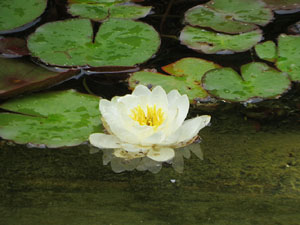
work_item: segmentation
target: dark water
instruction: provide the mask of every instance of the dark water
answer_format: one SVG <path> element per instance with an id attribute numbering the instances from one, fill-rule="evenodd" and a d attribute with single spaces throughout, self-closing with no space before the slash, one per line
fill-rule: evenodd
<path id="1" fill-rule="evenodd" d="M 137 224 L 156 225 L 198 225 L 300 225 L 300 85 L 294 84 L 293 89 L 278 100 L 270 100 L 254 105 L 229 104 L 223 103 L 216 107 L 192 107 L 190 115 L 203 114 L 212 114 L 212 124 L 200 132 L 202 139 L 201 147 L 204 153 L 204 161 L 194 156 L 185 161 L 184 173 L 178 173 L 166 164 L 158 174 L 137 171 L 115 174 L 110 167 L 102 165 L 102 153 L 90 154 L 88 145 L 84 144 L 73 148 L 47 149 L 28 148 L 24 145 L 18 145 L 2 140 L 0 144 L 0 225 L 133 225 Z M 173 0 L 175 1 L 146 1 L 142 4 L 155 6 L 155 13 L 143 20 L 153 25 L 162 34 L 162 46 L 156 56 L 140 67 L 145 68 L 158 68 L 181 58 L 191 56 L 212 60 L 223 66 L 230 66 L 237 69 L 243 64 L 257 59 L 251 51 L 227 56 L 198 54 L 181 45 L 169 35 L 178 35 L 183 26 L 181 22 L 185 10 L 204 1 Z M 93 75 L 70 80 L 50 89 L 54 90 L 74 88 L 82 92 L 88 92 L 83 84 L 85 82 L 91 91 L 101 96 L 109 98 L 117 94 L 128 93 L 126 80 L 121 82 L 113 77 L 106 75 Z M 275 21 L 263 29 L 266 40 L 273 39 L 286 31 L 287 27 L 300 19 L 300 13 L 288 15 L 277 15 Z M 51 1 L 48 8 L 50 16 L 46 13 L 42 22 L 66 18 L 62 1 Z M 28 35 L 24 32 L 17 35 Z"/>

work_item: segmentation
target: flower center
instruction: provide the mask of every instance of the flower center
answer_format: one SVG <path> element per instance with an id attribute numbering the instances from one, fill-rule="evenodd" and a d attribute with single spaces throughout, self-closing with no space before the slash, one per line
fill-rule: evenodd
<path id="1" fill-rule="evenodd" d="M 147 113 L 144 112 L 144 111 L 139 104 L 138 106 L 134 108 L 130 111 L 133 113 L 129 116 L 134 120 L 137 121 L 141 125 L 154 126 L 156 127 L 162 124 L 164 120 L 164 113 L 163 113 L 161 108 L 156 109 L 156 105 L 152 106 L 147 105 Z"/>

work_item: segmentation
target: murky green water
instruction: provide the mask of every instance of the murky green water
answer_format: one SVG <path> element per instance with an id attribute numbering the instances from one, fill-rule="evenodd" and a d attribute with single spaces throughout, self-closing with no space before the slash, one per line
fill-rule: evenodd
<path id="1" fill-rule="evenodd" d="M 0 139 L 0 225 L 134 225 L 138 224 L 155 225 L 300 225 L 300 112 L 299 85 L 294 85 L 293 90 L 279 100 L 265 102 L 256 109 L 244 107 L 238 104 L 234 105 L 228 104 L 212 112 L 192 110 L 192 114 L 212 114 L 212 124 L 199 132 L 202 138 L 201 146 L 204 153 L 203 161 L 194 156 L 185 161 L 184 173 L 176 173 L 167 163 L 158 174 L 134 171 L 115 174 L 110 167 L 102 165 L 102 153 L 90 154 L 88 144 L 71 148 L 49 149 L 28 148 L 24 145 L 15 145 Z M 161 0 L 154 3 L 157 15 L 150 16 L 149 22 L 162 34 L 162 46 L 156 57 L 147 62 L 142 68 L 157 68 L 185 57 L 200 57 L 215 61 L 223 66 L 230 66 L 238 70 L 241 65 L 255 60 L 252 51 L 225 56 L 219 55 L 206 55 L 194 52 L 166 36 L 179 34 L 184 11 L 198 3 L 194 1 L 175 1 Z M 82 92 L 86 92 L 82 84 L 83 78 L 93 92 L 107 98 L 129 92 L 125 83 L 121 83 L 106 76 L 98 76 L 97 80 L 90 76 L 66 82 L 51 89 L 64 89 L 75 88 Z M 278 21 L 264 28 L 266 39 L 273 39 L 285 31 L 288 26 L 300 19 L 300 13 L 277 16 Z M 169 6 L 169 2 L 174 2 L 175 6 L 168 12 L 176 17 L 166 17 L 163 24 L 161 21 Z M 59 13 L 59 1 L 51 1 L 56 6 Z M 234 108 L 225 110 L 228 106 Z"/>
<path id="2" fill-rule="evenodd" d="M 102 153 L 90 154 L 87 144 L 72 148 L 58 149 L 28 149 L 20 145 L 12 146 L 2 142 L 0 154 L 0 172 L 1 176 L 0 187 L 1 198 L 0 209 L 0 225 L 31 225 L 35 224 L 52 225 L 83 225 L 92 224 L 133 225 L 137 224 L 158 225 L 170 224 L 175 225 L 208 224 L 220 225 L 225 224 L 243 225 L 254 224 L 270 224 L 295 225 L 300 224 L 300 123 L 295 118 L 278 120 L 270 122 L 259 122 L 247 119 L 235 109 L 221 113 L 215 113 L 211 125 L 201 131 L 202 141 L 201 145 L 205 156 L 203 162 L 193 155 L 191 159 L 185 161 L 185 168 L 182 174 L 177 173 L 167 165 L 157 174 L 146 172 L 126 172 L 119 174 L 112 173 L 110 166 L 102 166 Z"/>

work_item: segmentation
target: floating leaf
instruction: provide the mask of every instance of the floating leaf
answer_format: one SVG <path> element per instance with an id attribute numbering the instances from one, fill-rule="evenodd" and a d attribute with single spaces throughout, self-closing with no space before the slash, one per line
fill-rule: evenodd
<path id="1" fill-rule="evenodd" d="M 48 23 L 38 28 L 35 33 L 30 36 L 28 40 L 28 47 L 33 56 L 40 58 L 44 63 L 61 66 L 82 66 L 89 65 L 94 67 L 101 66 L 132 66 L 143 62 L 149 59 L 157 50 L 160 44 L 159 36 L 152 26 L 139 22 L 129 20 L 117 19 L 111 19 L 104 22 L 100 27 L 93 42 L 93 31 L 90 21 L 86 19 L 69 19 L 71 20 L 60 21 Z"/>
<path id="2" fill-rule="evenodd" d="M 116 18 L 137 19 L 143 17 L 150 13 L 151 7 L 137 5 L 135 4 L 127 4 L 123 5 L 117 4 L 111 5 L 113 4 L 108 4 L 100 3 L 96 4 L 92 2 L 86 2 L 88 3 L 81 4 L 79 3 L 75 4 L 71 4 L 68 9 L 68 12 L 74 16 L 79 16 L 83 18 L 87 18 L 98 21 L 101 21 L 108 18 Z"/>
<path id="3" fill-rule="evenodd" d="M 287 72 L 290 76 L 293 81 L 300 81 L 300 54 L 299 56 L 300 48 L 300 35 L 288 35 L 282 34 L 279 36 L 278 43 L 278 59 L 276 63 L 277 68 L 284 72 Z"/>
<path id="4" fill-rule="evenodd" d="M 0 114 L 0 136 L 5 139 L 13 140 L 17 143 L 22 144 L 29 143 L 37 145 L 45 145 L 49 147 L 57 147 L 78 145 L 87 140 L 90 134 L 101 131 L 100 113 L 98 108 L 99 102 L 99 97 L 79 93 L 72 90 L 65 91 L 39 94 L 37 94 L 15 99 L 7 102 L 0 106 L 0 108 L 11 111 Z"/>
<path id="5" fill-rule="evenodd" d="M 265 61 L 275 62 L 277 57 L 276 46 L 274 42 L 272 41 L 267 41 L 262 43 L 261 43 L 255 46 L 255 50 L 257 55 L 262 59 L 267 60 Z"/>
<path id="6" fill-rule="evenodd" d="M 290 81 L 287 76 L 283 73 L 276 70 L 263 63 L 249 63 L 241 67 L 242 77 L 237 72 L 230 68 L 224 68 L 212 70 L 208 72 L 203 76 L 202 81 L 203 86 L 210 94 L 222 99 L 235 102 L 244 101 L 255 98 L 274 98 L 278 97 L 287 90 L 289 89 L 290 85 Z"/>
<path id="7" fill-rule="evenodd" d="M 246 51 L 253 47 L 254 45 L 262 39 L 261 31 L 257 30 L 249 32 L 236 35 L 230 35 L 212 32 L 207 30 L 190 26 L 186 26 L 182 31 L 180 37 L 181 42 L 186 45 L 190 48 L 207 54 L 222 53 L 226 53 L 241 52 Z"/>
<path id="8" fill-rule="evenodd" d="M 5 98 L 9 97 L 29 91 L 37 90 L 55 84 L 73 76 L 80 72 L 75 70 L 61 73 L 57 72 L 53 72 L 45 69 L 35 64 L 22 59 L 8 59 L 0 58 L 0 98 Z"/>
<path id="9" fill-rule="evenodd" d="M 44 11 L 47 5 L 47 0 L 0 0 L 0 33 L 5 33 L 14 32 L 22 30 L 22 28 L 26 29 L 28 27 L 23 25 L 25 25 L 32 22 L 40 16 Z"/>
<path id="10" fill-rule="evenodd" d="M 27 48 L 27 44 L 25 40 L 20 38 L 10 37 L 8 38 L 0 38 L 0 54 L 5 57 L 11 58 L 15 57 L 19 57 L 27 55 L 29 55 L 29 52 Z"/>
<path id="11" fill-rule="evenodd" d="M 208 27 L 216 31 L 221 32 L 233 34 L 241 33 L 251 31 L 259 28 L 255 25 L 265 25 L 271 21 L 273 17 L 271 9 L 266 8 L 264 3 L 260 1 L 254 0 L 241 0 L 237 1 L 225 0 L 213 0 L 204 5 L 200 5 L 192 8 L 187 11 L 185 15 L 185 21 L 191 25 L 196 26 L 204 27 Z"/>
<path id="12" fill-rule="evenodd" d="M 269 7 L 273 9 L 274 10 L 289 10 L 300 9 L 300 4 L 299 0 L 263 0 L 267 5 Z"/>
<path id="13" fill-rule="evenodd" d="M 196 58 L 184 58 L 175 62 L 161 68 L 166 72 L 171 75 L 167 75 L 159 73 L 144 71 L 137 72 L 133 73 L 129 80 L 129 86 L 133 89 L 137 84 L 141 84 L 146 85 L 149 87 L 153 87 L 159 85 L 163 87 L 167 91 L 165 92 L 170 92 L 171 90 L 176 89 L 182 94 L 187 94 L 191 102 L 198 101 L 207 98 L 208 96 L 207 92 L 201 87 L 201 79 L 205 72 L 220 67 L 220 66 L 211 62 L 202 59 Z"/>

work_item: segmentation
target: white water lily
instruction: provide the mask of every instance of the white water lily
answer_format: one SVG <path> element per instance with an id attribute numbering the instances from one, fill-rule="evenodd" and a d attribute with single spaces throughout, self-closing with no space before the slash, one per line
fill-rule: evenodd
<path id="1" fill-rule="evenodd" d="M 102 117 L 103 124 L 106 130 L 110 134 L 98 133 L 91 134 L 89 138 L 90 143 L 94 146 L 105 149 L 110 148 L 114 149 L 114 156 L 129 159 L 147 156 L 153 160 L 160 162 L 171 160 L 175 156 L 174 149 L 185 146 L 193 142 L 198 136 L 198 132 L 209 123 L 210 119 L 209 115 L 200 116 L 184 121 L 187 115 L 189 108 L 189 100 L 187 95 L 180 95 L 177 90 L 173 90 L 167 94 L 162 87 L 158 86 L 151 91 L 146 86 L 138 85 L 131 94 L 120 97 L 115 97 L 110 101 L 101 98 L 99 106 Z"/>

